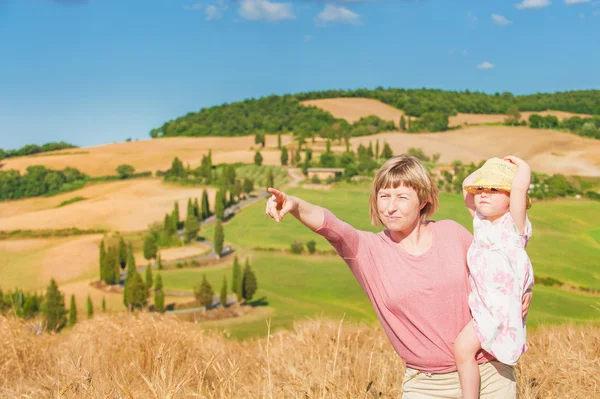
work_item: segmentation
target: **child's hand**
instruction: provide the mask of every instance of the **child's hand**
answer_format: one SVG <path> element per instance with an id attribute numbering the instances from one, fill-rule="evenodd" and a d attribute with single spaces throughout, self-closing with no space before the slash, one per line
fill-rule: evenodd
<path id="1" fill-rule="evenodd" d="M 517 168 L 524 167 L 524 166 L 529 167 L 529 165 L 523 160 L 515 156 L 506 156 L 505 155 L 504 160 L 513 164 L 517 166 Z"/>

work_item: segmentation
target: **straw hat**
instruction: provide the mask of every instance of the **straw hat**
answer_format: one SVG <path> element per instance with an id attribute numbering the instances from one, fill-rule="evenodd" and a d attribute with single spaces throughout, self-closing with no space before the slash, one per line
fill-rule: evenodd
<path id="1" fill-rule="evenodd" d="M 489 189 L 493 188 L 510 192 L 512 186 L 512 182 L 515 176 L 517 168 L 514 164 L 510 163 L 499 158 L 494 157 L 486 161 L 482 167 L 478 170 L 474 181 L 470 184 L 464 186 L 464 189 L 473 194 L 479 188 Z"/>

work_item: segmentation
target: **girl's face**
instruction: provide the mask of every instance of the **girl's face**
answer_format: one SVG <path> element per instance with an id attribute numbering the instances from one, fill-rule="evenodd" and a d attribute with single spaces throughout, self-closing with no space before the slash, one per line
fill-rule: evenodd
<path id="1" fill-rule="evenodd" d="M 379 190 L 377 196 L 377 207 L 380 219 L 387 228 L 391 231 L 405 231 L 413 228 L 420 218 L 420 210 L 424 207 L 425 203 L 421 204 L 415 189 L 408 187 L 400 186 L 396 188 L 387 188 Z"/>
<path id="2" fill-rule="evenodd" d="M 474 201 L 478 212 L 488 220 L 493 221 L 507 213 L 509 211 L 510 199 L 510 193 L 506 191 L 497 189 L 478 188 L 474 195 Z"/>

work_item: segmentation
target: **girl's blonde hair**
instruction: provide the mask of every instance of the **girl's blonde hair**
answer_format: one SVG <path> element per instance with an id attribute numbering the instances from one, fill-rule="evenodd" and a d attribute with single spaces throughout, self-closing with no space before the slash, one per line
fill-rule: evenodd
<path id="1" fill-rule="evenodd" d="M 371 223 L 376 227 L 384 225 L 379 216 L 377 205 L 377 195 L 380 189 L 395 188 L 402 186 L 413 188 L 416 192 L 420 203 L 426 202 L 425 206 L 420 210 L 420 218 L 422 222 L 435 213 L 439 206 L 438 193 L 437 187 L 434 184 L 428 171 L 418 158 L 406 154 L 402 154 L 391 158 L 383 164 L 376 174 L 374 178 L 370 195 L 370 213 Z"/>

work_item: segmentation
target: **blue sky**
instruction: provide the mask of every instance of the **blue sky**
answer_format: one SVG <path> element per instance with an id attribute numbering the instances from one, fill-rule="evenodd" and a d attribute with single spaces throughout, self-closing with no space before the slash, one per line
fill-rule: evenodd
<path id="1" fill-rule="evenodd" d="M 0 0 L 0 138 L 0 147 L 13 149 L 25 144 L 64 140 L 83 147 L 128 139 L 146 139 L 150 129 L 178 116 L 217 104 L 266 95 L 315 90 L 386 87 L 464 89 L 489 92 L 510 91 L 517 94 L 600 88 L 600 0 L 451 1 L 447 0 L 294 0 L 209 0 L 205 1 L 151 0 Z"/>

